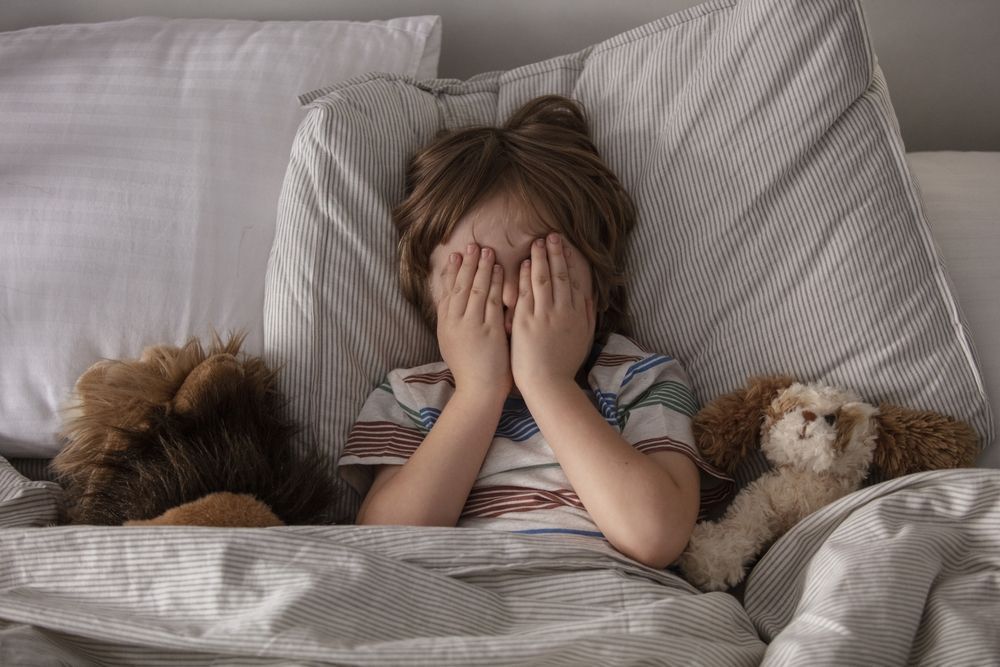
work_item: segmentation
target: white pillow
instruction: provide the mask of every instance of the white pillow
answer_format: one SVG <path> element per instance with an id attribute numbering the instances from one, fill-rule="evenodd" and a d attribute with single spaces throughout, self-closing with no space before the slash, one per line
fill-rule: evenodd
<path id="1" fill-rule="evenodd" d="M 78 376 L 97 359 L 136 356 L 149 344 L 183 342 L 187 337 L 244 328 L 249 332 L 246 351 L 261 351 L 264 275 L 274 229 L 277 202 L 295 130 L 303 116 L 297 94 L 376 70 L 420 78 L 436 77 L 441 30 L 439 17 L 425 16 L 363 23 L 342 21 L 272 22 L 143 18 L 107 23 L 49 26 L 0 34 L 0 416 L 0 455 L 46 458 L 58 453 L 59 410 Z"/>

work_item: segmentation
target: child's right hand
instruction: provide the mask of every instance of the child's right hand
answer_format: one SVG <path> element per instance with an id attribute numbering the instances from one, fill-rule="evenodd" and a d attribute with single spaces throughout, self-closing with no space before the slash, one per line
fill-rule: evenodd
<path id="1" fill-rule="evenodd" d="M 442 357 L 454 376 L 457 391 L 471 389 L 484 396 L 506 397 L 512 388 L 509 347 L 505 329 L 502 297 L 503 281 L 502 266 L 495 262 L 495 253 L 489 248 L 480 249 L 476 244 L 469 244 L 464 254 L 453 253 L 449 256 L 445 272 L 444 288 L 437 306 L 437 336 Z"/>

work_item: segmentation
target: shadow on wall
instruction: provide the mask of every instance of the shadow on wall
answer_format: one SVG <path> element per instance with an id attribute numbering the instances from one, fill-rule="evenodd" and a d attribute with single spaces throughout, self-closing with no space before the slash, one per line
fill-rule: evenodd
<path id="1" fill-rule="evenodd" d="M 696 0 L 622 0 L 608 4 L 605 0 L 494 0 L 485 3 L 462 0 L 286 0 L 278 4 L 270 0 L 92 0 L 84 4 L 73 0 L 4 0 L 0 15 L 0 31 L 45 24 L 112 20 L 135 16 L 206 17 L 267 20 L 380 19 L 403 15 L 436 14 L 442 16 L 444 31 L 440 70 L 441 77 L 465 78 L 481 72 L 515 67 L 577 50 L 662 16 L 699 4 Z M 987 0 L 862 0 L 875 49 L 887 79 L 907 150 L 1000 150 L 1000 90 L 995 73 L 1000 71 L 1000 2 Z"/>

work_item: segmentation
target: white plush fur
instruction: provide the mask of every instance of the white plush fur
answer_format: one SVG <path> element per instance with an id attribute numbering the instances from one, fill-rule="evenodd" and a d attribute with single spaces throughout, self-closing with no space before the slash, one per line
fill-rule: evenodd
<path id="1" fill-rule="evenodd" d="M 700 523 L 695 528 L 688 546 L 679 563 L 686 577 L 702 590 L 724 590 L 742 582 L 747 568 L 765 548 L 805 516 L 858 488 L 867 475 L 877 439 L 876 407 L 862 402 L 855 394 L 823 385 L 797 383 L 777 394 L 766 414 L 761 428 L 760 447 L 775 468 L 742 489 L 720 521 Z"/>

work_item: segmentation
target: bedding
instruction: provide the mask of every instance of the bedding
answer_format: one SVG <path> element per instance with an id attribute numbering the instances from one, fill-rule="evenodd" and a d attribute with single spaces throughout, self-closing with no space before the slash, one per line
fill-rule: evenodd
<path id="1" fill-rule="evenodd" d="M 303 114 L 294 99 L 299 92 L 376 69 L 418 77 L 436 75 L 441 22 L 434 15 L 372 22 L 328 21 L 301 22 L 142 18 L 103 23 L 47 26 L 0 34 L 0 226 L 4 235 L 0 260 L 0 455 L 49 458 L 59 451 L 59 409 L 79 375 L 98 358 L 137 357 L 146 344 L 183 344 L 191 336 L 245 329 L 248 351 L 261 351 L 264 276 L 274 228 L 274 213 L 292 139 Z"/>
<path id="2" fill-rule="evenodd" d="M 741 386 L 750 375 L 783 374 L 853 389 L 868 400 L 938 411 L 971 422 L 987 447 L 993 437 L 993 421 L 971 342 L 933 245 L 905 155 L 885 81 L 875 62 L 859 3 L 842 1 L 714 0 L 566 56 L 469 80 L 416 81 L 402 76 L 375 74 L 304 95 L 309 111 L 296 137 L 279 205 L 277 227 L 265 284 L 265 358 L 285 369 L 279 381 L 303 430 L 301 447 L 320 446 L 333 468 L 366 397 L 393 368 L 411 368 L 436 360 L 435 336 L 397 289 L 396 234 L 388 212 L 402 199 L 407 159 L 441 129 L 501 122 L 518 105 L 539 94 L 556 93 L 580 99 L 589 114 L 595 145 L 635 199 L 638 213 L 627 269 L 635 337 L 644 348 L 677 357 L 687 369 L 700 403 Z M 352 521 L 361 496 L 341 480 L 338 520 Z M 759 455 L 735 473 L 740 485 L 759 475 L 768 465 Z"/>
<path id="3" fill-rule="evenodd" d="M 431 357 L 434 343 L 413 312 L 396 297 L 388 207 L 401 192 L 407 151 L 432 137 L 442 123 L 495 122 L 521 100 L 543 89 L 588 97 L 599 145 L 641 195 L 645 224 L 630 262 L 644 282 L 635 295 L 642 335 L 699 368 L 692 373 L 702 400 L 744 380 L 749 370 L 811 371 L 830 379 L 866 378 L 866 393 L 966 415 L 989 441 L 993 428 L 964 330 L 905 164 L 887 93 L 854 2 L 710 2 L 565 58 L 462 82 L 371 74 L 305 97 L 311 106 L 297 135 L 280 202 L 278 238 L 268 275 L 266 353 L 287 364 L 283 376 L 306 428 L 303 444 L 326 448 L 333 464 L 351 421 L 384 371 Z M 751 571 L 743 596 L 697 592 L 672 570 L 649 570 L 590 537 L 522 535 L 493 530 L 335 525 L 223 530 L 182 527 L 53 526 L 62 496 L 58 484 L 24 478 L 0 455 L 0 664 L 143 665 L 432 664 L 476 665 L 689 664 L 729 665 L 991 664 L 1000 651 L 1000 470 L 932 471 L 875 484 L 810 515 L 776 542 Z M 857 330 L 838 327 L 826 287 L 845 261 L 858 281 L 847 294 L 868 317 L 900 296 L 905 307 L 886 323 L 867 319 Z M 913 322 L 878 360 L 858 356 L 858 350 L 885 341 L 864 333 L 912 316 Z M 905 271 L 906 289 L 879 286 L 855 255 Z M 746 283 L 789 288 L 789 304 L 774 303 L 741 288 L 738 269 L 750 267 Z M 780 263 L 757 238 L 779 245 L 792 230 L 802 252 L 792 264 Z M 697 284 L 718 273 L 737 294 L 712 293 L 703 301 Z M 719 243 L 732 255 L 702 254 L 703 243 Z M 349 520 L 353 499 L 346 495 L 337 509 Z M 644 153 L 615 152 L 618 144 L 649 148 Z M 801 307 L 820 323 L 797 321 Z M 42 460 L 20 466 L 41 473 Z M 754 321 L 753 308 L 775 317 Z M 798 349 L 801 340 L 825 343 Z"/>
<path id="4" fill-rule="evenodd" d="M 358 665 L 415 664 L 458 665 L 706 664 L 725 665 L 992 664 L 1000 651 L 1000 470 L 969 470 L 925 472 L 886 482 L 852 494 L 808 517 L 776 542 L 748 577 L 744 605 L 727 593 L 700 593 L 672 572 L 647 569 L 597 541 L 577 536 L 534 536 L 479 529 L 335 526 L 310 526 L 251 529 L 73 527 L 0 529 L 0 664 L 146 665 L 187 664 L 273 665 L 295 663 Z M 21 525 L 33 513 L 44 524 L 58 499 L 59 489 L 52 484 L 27 501 L 0 496 L 0 526 L 15 512 Z M 12 473 L 0 459 L 0 480 Z"/>

